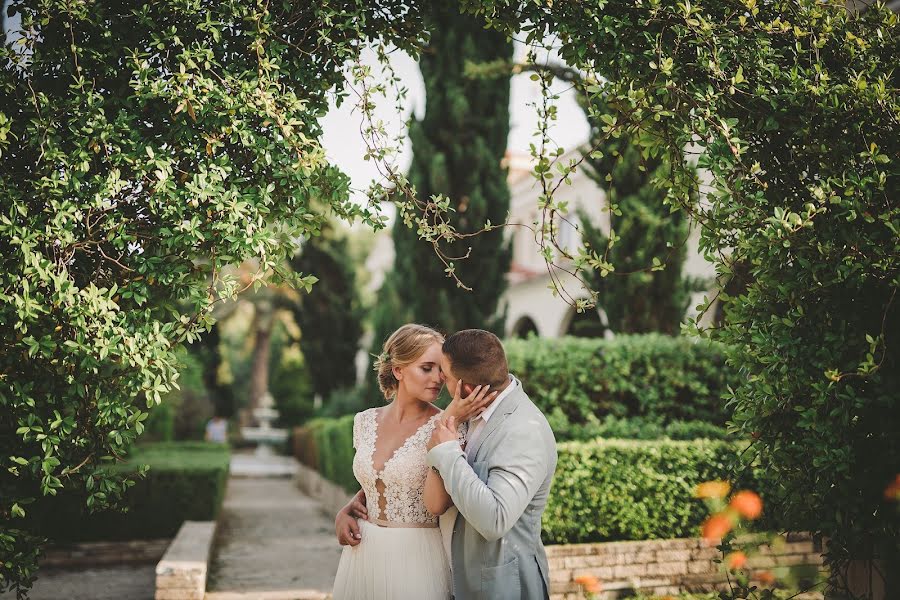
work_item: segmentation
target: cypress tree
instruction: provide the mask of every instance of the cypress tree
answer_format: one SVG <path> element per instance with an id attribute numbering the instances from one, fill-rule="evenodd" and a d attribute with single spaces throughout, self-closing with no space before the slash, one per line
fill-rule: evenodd
<path id="1" fill-rule="evenodd" d="M 299 302 L 292 307 L 294 318 L 301 331 L 300 347 L 309 370 L 314 392 L 326 399 L 335 389 L 353 387 L 356 383 L 355 359 L 362 333 L 362 317 L 354 270 L 349 257 L 346 239 L 338 236 L 329 228 L 323 228 L 322 235 L 308 238 L 299 254 L 291 260 L 291 266 L 295 271 L 316 276 L 318 280 L 309 293 L 301 293 Z"/>
<path id="2" fill-rule="evenodd" d="M 610 328 L 617 333 L 637 333 L 658 332 L 676 335 L 690 300 L 690 292 L 698 288 L 698 282 L 682 276 L 689 226 L 687 217 L 683 211 L 671 212 L 669 206 L 663 203 L 668 191 L 651 183 L 654 178 L 664 179 L 669 167 L 665 160 L 653 157 L 643 158 L 639 149 L 625 134 L 621 138 L 609 138 L 597 146 L 603 156 L 587 156 L 585 162 L 588 166 L 587 173 L 605 192 L 609 203 L 618 205 L 621 214 L 610 213 L 611 224 L 617 239 L 606 257 L 616 270 L 605 277 L 595 274 L 593 283 L 599 294 L 598 303 L 607 315 Z M 603 254 L 610 239 L 582 213 L 580 218 L 583 237 L 597 253 Z M 592 148 L 600 137 L 602 123 L 585 111 L 591 126 Z M 666 266 L 663 270 L 650 270 L 656 257 Z"/>
<path id="3" fill-rule="evenodd" d="M 424 118 L 409 125 L 413 156 L 409 178 L 422 199 L 441 193 L 451 199 L 453 224 L 461 234 L 481 230 L 488 221 L 499 225 L 506 220 L 510 204 L 505 168 L 500 165 L 506 150 L 509 130 L 509 78 L 481 79 L 466 77 L 465 65 L 512 59 L 512 44 L 503 34 L 485 29 L 482 21 L 459 13 L 457 6 L 435 3 L 430 16 L 430 42 L 420 55 L 420 67 L 426 89 L 426 107 Z M 511 248 L 499 229 L 441 247 L 450 256 L 465 255 L 471 246 L 469 259 L 454 261 L 459 279 L 474 289 L 470 292 L 458 287 L 434 252 L 430 243 L 424 242 L 398 218 L 392 231 L 396 256 L 393 270 L 385 279 L 373 317 L 374 325 L 373 354 L 379 354 L 384 339 L 398 326 L 411 321 L 431 325 L 448 332 L 466 328 L 484 328 L 501 335 L 505 316 L 498 308 L 510 262 Z"/>

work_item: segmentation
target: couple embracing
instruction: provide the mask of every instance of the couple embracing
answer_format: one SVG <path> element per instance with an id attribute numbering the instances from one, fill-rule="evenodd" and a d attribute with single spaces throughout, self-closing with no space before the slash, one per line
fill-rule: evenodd
<path id="1" fill-rule="evenodd" d="M 379 386 L 390 404 L 356 414 L 353 427 L 354 473 L 362 489 L 336 516 L 335 528 L 343 549 L 334 586 L 334 600 L 547 599 L 549 587 L 548 563 L 540 537 L 541 523 L 557 461 L 555 438 L 544 416 L 523 391 L 521 382 L 509 373 L 504 349 L 496 335 L 477 329 L 463 330 L 446 338 L 426 326 L 408 324 L 390 335 L 377 362 Z M 444 412 L 433 405 L 445 382 L 453 399 Z"/>

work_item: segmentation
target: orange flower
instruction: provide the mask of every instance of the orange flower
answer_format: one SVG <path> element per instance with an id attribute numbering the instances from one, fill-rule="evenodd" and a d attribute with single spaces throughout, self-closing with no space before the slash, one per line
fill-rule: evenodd
<path id="1" fill-rule="evenodd" d="M 739 514 L 748 519 L 756 519 L 761 515 L 763 506 L 762 501 L 756 493 L 748 490 L 744 490 L 739 492 L 732 497 L 730 504 Z"/>
<path id="2" fill-rule="evenodd" d="M 884 494 L 885 499 L 891 501 L 895 501 L 900 500 L 900 474 L 897 474 L 893 482 L 885 489 Z"/>
<path id="3" fill-rule="evenodd" d="M 730 484 L 725 481 L 708 481 L 698 485 L 696 489 L 695 496 L 698 498 L 723 498 L 730 492 Z"/>
<path id="4" fill-rule="evenodd" d="M 596 576 L 587 574 L 575 577 L 574 581 L 581 586 L 582 586 L 585 591 L 592 594 L 601 592 L 602 587 L 600 581 Z"/>
<path id="5" fill-rule="evenodd" d="M 743 552 L 739 551 L 730 554 L 727 558 L 727 562 L 729 570 L 737 570 L 743 568 L 747 561 L 747 555 Z"/>
<path id="6" fill-rule="evenodd" d="M 702 537 L 709 543 L 714 543 L 718 541 L 730 531 L 733 525 L 731 519 L 726 515 L 722 513 L 717 513 L 708 518 L 702 526 Z"/>
<path id="7" fill-rule="evenodd" d="M 776 579 L 771 571 L 766 570 L 764 571 L 759 571 L 755 573 L 755 579 L 761 583 L 765 585 L 770 585 L 775 583 Z"/>

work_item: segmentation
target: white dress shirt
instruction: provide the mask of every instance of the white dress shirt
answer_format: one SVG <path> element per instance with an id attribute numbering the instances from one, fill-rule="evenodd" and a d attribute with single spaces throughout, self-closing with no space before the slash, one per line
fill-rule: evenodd
<path id="1" fill-rule="evenodd" d="M 510 374 L 510 383 L 495 399 L 480 415 L 471 419 L 469 423 L 466 445 L 466 449 L 471 448 L 481 434 L 485 426 L 504 398 L 514 391 L 519 384 L 517 379 Z"/>

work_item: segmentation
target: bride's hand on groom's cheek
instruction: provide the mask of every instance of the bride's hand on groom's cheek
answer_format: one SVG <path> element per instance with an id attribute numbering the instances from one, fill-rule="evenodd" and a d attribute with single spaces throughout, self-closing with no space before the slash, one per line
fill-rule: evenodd
<path id="1" fill-rule="evenodd" d="M 490 385 L 480 385 L 473 387 L 465 383 L 460 379 L 457 383 L 454 397 L 444 413 L 444 420 L 451 417 L 455 417 L 458 423 L 466 421 L 481 414 L 496 398 L 498 392 L 490 392 Z M 462 397 L 463 392 L 467 395 Z"/>

